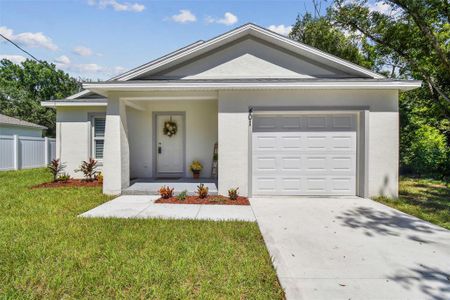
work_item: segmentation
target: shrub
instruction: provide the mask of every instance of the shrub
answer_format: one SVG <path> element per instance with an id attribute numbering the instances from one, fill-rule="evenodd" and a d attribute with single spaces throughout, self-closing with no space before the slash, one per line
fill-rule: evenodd
<path id="1" fill-rule="evenodd" d="M 228 195 L 230 200 L 236 200 L 238 197 L 238 191 L 239 187 L 237 188 L 230 188 L 228 191 Z"/>
<path id="2" fill-rule="evenodd" d="M 187 198 L 187 190 L 184 190 L 178 194 L 177 197 L 178 200 L 183 201 Z"/>
<path id="3" fill-rule="evenodd" d="M 199 198 L 203 198 L 202 199 L 207 197 L 208 195 L 208 191 L 209 191 L 208 187 L 204 186 L 204 184 L 203 183 L 198 186 L 197 185 L 197 189 L 196 193 L 197 193 Z"/>
<path id="4" fill-rule="evenodd" d="M 171 198 L 173 196 L 173 192 L 174 188 L 170 188 L 169 186 L 164 186 L 159 189 L 159 193 L 161 197 L 161 198 L 166 199 Z"/>
<path id="5" fill-rule="evenodd" d="M 49 164 L 47 167 L 47 168 L 52 175 L 53 177 L 53 181 L 57 181 L 58 179 L 58 175 L 64 170 L 65 166 L 64 164 L 60 162 L 60 159 L 53 159 Z"/>
<path id="6" fill-rule="evenodd" d="M 437 129 L 428 125 L 422 125 L 417 131 L 416 129 L 410 150 L 411 152 L 410 162 L 411 169 L 419 175 L 440 174 L 445 173 L 445 168 L 448 163 L 448 149 L 447 149 L 445 136 Z"/>
<path id="7" fill-rule="evenodd" d="M 96 179 L 101 185 L 103 182 L 103 173 L 101 172 L 100 171 L 96 177 Z"/>
<path id="8" fill-rule="evenodd" d="M 88 161 L 83 161 L 80 167 L 81 168 L 74 171 L 77 172 L 81 172 L 83 173 L 86 180 L 89 181 L 93 181 L 98 173 L 96 170 L 97 168 L 97 161 L 91 158 L 90 157 Z"/>
<path id="9" fill-rule="evenodd" d="M 71 179 L 70 175 L 68 173 L 64 173 L 60 175 L 59 175 L 57 179 L 59 181 L 66 182 Z"/>

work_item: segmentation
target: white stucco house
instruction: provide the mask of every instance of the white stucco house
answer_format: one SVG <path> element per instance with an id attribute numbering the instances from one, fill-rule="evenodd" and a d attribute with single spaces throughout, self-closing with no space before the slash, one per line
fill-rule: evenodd
<path id="1" fill-rule="evenodd" d="M 1 114 L 0 115 L 0 135 L 7 136 L 15 135 L 29 137 L 42 137 L 45 130 L 47 130 L 47 127 L 36 124 L 15 118 Z"/>
<path id="2" fill-rule="evenodd" d="M 101 161 L 104 174 L 103 192 L 107 194 L 118 194 L 130 184 L 130 178 L 192 178 L 189 166 L 193 160 L 200 160 L 205 167 L 201 175 L 204 179 L 210 177 L 214 143 L 218 143 L 218 192 L 224 195 L 230 187 L 239 187 L 242 195 L 354 195 L 366 197 L 382 194 L 395 197 L 398 193 L 399 129 L 398 92 L 421 86 L 418 81 L 388 79 L 369 70 L 252 24 L 247 24 L 207 41 L 199 41 L 103 82 L 84 83 L 85 90 L 66 99 L 45 102 L 43 105 L 57 108 L 57 154 L 66 165 L 69 172 L 77 168 L 82 160 L 92 157 Z M 170 137 L 163 128 L 170 120 L 177 125 L 177 132 Z"/>

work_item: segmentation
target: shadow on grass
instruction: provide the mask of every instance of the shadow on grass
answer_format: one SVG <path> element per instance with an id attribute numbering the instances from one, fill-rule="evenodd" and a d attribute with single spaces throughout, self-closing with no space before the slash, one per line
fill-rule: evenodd
<path id="1" fill-rule="evenodd" d="M 395 274 L 388 277 L 391 280 L 399 284 L 405 289 L 409 290 L 416 286 L 418 288 L 431 299 L 439 300 L 450 299 L 450 274 L 440 269 L 420 264 L 416 267 L 401 271 L 396 272 Z"/>

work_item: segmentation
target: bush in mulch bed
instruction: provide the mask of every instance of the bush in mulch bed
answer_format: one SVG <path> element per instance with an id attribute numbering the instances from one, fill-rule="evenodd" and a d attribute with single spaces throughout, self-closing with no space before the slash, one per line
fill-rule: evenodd
<path id="1" fill-rule="evenodd" d="M 178 204 L 207 204 L 230 205 L 250 205 L 248 198 L 239 196 L 236 200 L 232 200 L 227 197 L 219 195 L 210 195 L 204 198 L 201 198 L 197 196 L 188 196 L 183 200 L 179 199 L 176 197 L 171 197 L 166 199 L 162 198 L 156 199 L 155 203 Z"/>
<path id="2" fill-rule="evenodd" d="M 90 181 L 77 179 L 68 179 L 70 180 L 62 181 L 46 182 L 32 187 L 32 189 L 41 188 L 52 188 L 71 187 L 101 187 L 102 183 L 97 180 Z"/>

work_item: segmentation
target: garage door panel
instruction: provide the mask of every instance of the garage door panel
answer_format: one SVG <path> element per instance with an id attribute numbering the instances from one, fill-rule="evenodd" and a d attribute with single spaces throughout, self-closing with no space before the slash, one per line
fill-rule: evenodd
<path id="1" fill-rule="evenodd" d="M 281 161 L 281 170 L 279 171 L 300 171 L 302 168 L 302 158 L 299 156 L 284 156 L 280 155 L 279 158 L 280 163 Z"/>
<path id="2" fill-rule="evenodd" d="M 346 134 L 339 134 L 334 136 L 330 136 L 329 144 L 329 148 L 330 150 L 343 151 L 354 151 L 354 150 L 356 146 L 356 133 L 350 133 Z"/>
<path id="3" fill-rule="evenodd" d="M 302 136 L 298 134 L 297 134 L 289 136 L 287 135 L 280 136 L 279 139 L 278 144 L 279 142 L 279 147 L 285 150 L 301 150 L 303 145 Z"/>
<path id="4" fill-rule="evenodd" d="M 277 143 L 278 137 L 273 135 L 265 136 L 267 135 L 260 135 L 262 136 L 257 136 L 255 140 L 254 138 L 254 146 L 256 150 L 272 150 L 277 149 Z"/>
<path id="5" fill-rule="evenodd" d="M 255 181 L 255 189 L 259 191 L 260 194 L 272 194 L 276 192 L 277 192 L 277 178 L 275 177 L 257 177 Z"/>
<path id="6" fill-rule="evenodd" d="M 355 175 L 356 169 L 356 164 L 355 157 L 354 155 L 350 155 L 346 156 L 338 155 L 340 156 L 330 156 L 329 159 L 329 166 L 331 167 L 328 169 L 332 172 L 348 172 L 349 175 Z"/>
<path id="7" fill-rule="evenodd" d="M 356 187 L 356 119 L 354 115 L 348 114 L 339 115 L 327 114 L 320 115 L 284 116 L 279 116 L 272 118 L 265 116 L 262 121 L 255 117 L 254 130 L 257 125 L 257 131 L 252 132 L 252 191 L 256 195 L 355 195 Z"/>
<path id="8" fill-rule="evenodd" d="M 281 177 L 279 181 L 279 185 L 280 185 L 282 191 L 286 193 L 295 193 L 302 192 L 302 178 L 300 177 Z"/>
<path id="9" fill-rule="evenodd" d="M 259 156 L 261 157 L 257 157 L 255 161 L 255 168 L 256 170 L 261 172 L 262 170 L 263 172 L 270 171 L 277 171 L 278 164 L 276 156 Z"/>
<path id="10" fill-rule="evenodd" d="M 343 129 L 354 130 L 355 128 L 355 124 L 353 115 L 336 115 L 331 118 L 331 124 L 332 128 L 338 129 L 336 128 Z"/>

